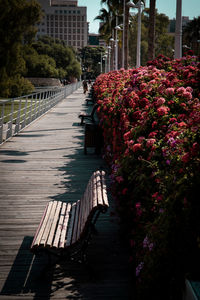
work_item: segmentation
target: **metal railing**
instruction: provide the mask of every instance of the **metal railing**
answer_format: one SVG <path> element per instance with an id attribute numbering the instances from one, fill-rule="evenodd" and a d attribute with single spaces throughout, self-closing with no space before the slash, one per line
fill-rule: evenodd
<path id="1" fill-rule="evenodd" d="M 16 98 L 3 100 L 4 99 L 0 100 L 0 145 L 6 141 L 11 137 L 15 135 L 32 122 L 45 113 L 49 110 L 59 102 L 72 93 L 81 86 L 81 82 L 76 83 L 70 84 L 64 87 L 59 87 L 43 90 L 42 91 Z"/>

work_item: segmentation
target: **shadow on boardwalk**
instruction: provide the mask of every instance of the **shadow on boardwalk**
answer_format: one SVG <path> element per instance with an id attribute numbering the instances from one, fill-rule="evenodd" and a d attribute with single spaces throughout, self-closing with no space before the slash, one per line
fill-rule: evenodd
<path id="1" fill-rule="evenodd" d="M 11 265 L 8 257 L 9 271 L 5 279 L 1 290 L 0 299 L 82 299 L 95 300 L 120 299 L 122 300 L 131 299 L 129 290 L 130 286 L 129 278 L 128 255 L 126 248 L 120 238 L 118 220 L 115 214 L 114 204 L 109 194 L 109 199 L 110 207 L 107 213 L 100 216 L 96 225 L 98 234 L 93 237 L 87 251 L 88 266 L 74 261 L 64 262 L 58 265 L 44 273 L 43 271 L 47 263 L 47 258 L 44 254 L 37 258 L 31 254 L 29 250 L 38 221 L 38 215 L 33 215 L 32 227 L 28 232 L 33 234 L 25 235 L 21 240 L 21 245 L 18 249 L 17 254 Z M 58 166 L 53 164 L 51 170 L 54 171 L 57 177 L 56 183 L 52 183 L 57 192 L 49 195 L 48 200 L 54 199 L 62 201 L 77 201 L 83 193 L 90 177 L 93 172 L 98 169 L 107 169 L 101 157 L 95 154 L 92 148 L 88 155 L 84 155 L 83 148 L 83 128 L 76 123 L 73 123 L 74 131 L 70 145 L 69 141 L 61 147 L 52 145 L 52 147 L 45 148 L 45 143 L 40 149 L 22 150 L 18 150 L 9 148 L 1 150 L 1 154 L 8 156 L 8 159 L 4 159 L 4 163 L 22 165 L 31 154 L 37 155 L 42 151 L 43 156 L 45 152 L 54 154 L 60 151 L 66 152 L 62 157 L 62 163 Z M 20 134 L 17 138 L 19 139 L 28 138 L 43 138 L 44 135 L 49 133 L 51 129 L 33 129 L 31 127 L 24 133 Z M 53 132 L 54 130 L 66 132 L 68 128 L 59 126 L 59 129 L 52 129 Z M 44 204 L 37 201 L 39 207 L 37 211 L 43 210 Z M 10 249 L 10 255 L 12 255 L 12 249 Z M 50 114 L 55 113 L 51 110 Z M 5 261 L 5 270 L 7 270 L 6 265 Z M 109 187 L 109 179 L 107 182 Z"/>

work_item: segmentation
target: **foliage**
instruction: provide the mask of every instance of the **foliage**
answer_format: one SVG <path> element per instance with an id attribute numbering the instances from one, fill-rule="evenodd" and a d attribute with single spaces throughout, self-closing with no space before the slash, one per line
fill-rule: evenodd
<path id="1" fill-rule="evenodd" d="M 39 21 L 40 17 L 40 6 L 37 1 L 13 0 L 7 1 L 0 0 L 0 8 L 1 12 L 0 19 L 0 34 L 1 38 L 0 45 L 0 72 L 1 92 L 1 96 L 8 96 L 12 95 L 14 90 L 19 92 L 22 88 L 20 86 L 16 90 L 16 84 L 17 82 L 21 86 L 24 80 L 21 75 L 25 72 L 25 63 L 21 53 L 22 45 L 22 41 L 25 40 L 25 37 L 32 36 L 35 31 L 34 24 Z M 30 86 L 29 84 L 26 86 Z"/>
<path id="2" fill-rule="evenodd" d="M 65 78 L 69 80 L 73 77 L 79 78 L 81 73 L 80 66 L 76 58 L 74 51 L 70 47 L 66 46 L 64 42 L 57 39 L 55 42 L 52 37 L 44 36 L 39 38 L 40 39 L 32 44 L 32 48 L 29 47 L 25 49 L 26 57 L 26 63 L 28 71 L 27 75 L 31 76 L 42 77 L 48 77 Z"/>
<path id="3" fill-rule="evenodd" d="M 185 45 L 193 51 L 195 55 L 200 55 L 200 16 L 197 18 L 195 18 L 186 25 L 183 30 L 183 44 Z"/>
<path id="4" fill-rule="evenodd" d="M 174 42 L 172 37 L 167 34 L 167 29 L 169 22 L 169 20 L 167 16 L 163 14 L 159 14 L 156 9 L 156 14 L 155 37 L 155 55 L 157 56 L 161 54 L 171 57 L 173 56 L 172 50 L 174 46 Z M 149 9 L 146 8 L 142 14 L 141 37 L 141 64 L 144 65 L 148 62 L 148 46 L 147 42 L 148 38 L 149 20 Z M 130 33 L 131 39 L 129 39 L 129 48 L 130 62 L 131 66 L 134 66 L 136 61 L 136 55 L 137 31 L 137 15 L 131 18 Z"/>
<path id="5" fill-rule="evenodd" d="M 113 196 L 116 200 L 118 211 L 130 243 L 130 263 L 133 267 L 137 294 L 134 299 L 182 299 L 185 276 L 200 276 L 198 268 L 200 253 L 200 204 L 197 197 L 200 181 L 200 98 L 200 64 L 197 57 L 188 56 L 178 60 L 174 60 L 161 56 L 143 67 L 137 69 L 116 71 L 101 75 L 97 79 L 94 87 L 99 107 L 98 112 L 104 136 L 105 146 L 105 160 L 110 164 Z"/>
<path id="6" fill-rule="evenodd" d="M 83 72 L 84 72 L 86 77 L 91 78 L 96 78 L 100 73 L 100 66 L 101 58 L 105 53 L 105 48 L 103 47 L 97 46 L 99 47 L 90 47 L 86 46 L 80 50 L 80 55 L 82 62 Z"/>

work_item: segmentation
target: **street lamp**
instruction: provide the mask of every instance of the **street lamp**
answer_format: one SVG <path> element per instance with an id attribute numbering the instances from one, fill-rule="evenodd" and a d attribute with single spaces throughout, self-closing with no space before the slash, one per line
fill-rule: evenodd
<path id="1" fill-rule="evenodd" d="M 115 70 L 118 70 L 118 30 L 122 30 L 123 29 L 119 26 L 121 25 L 116 25 L 115 28 L 116 32 L 115 39 Z M 117 19 L 116 22 L 117 24 Z"/>
<path id="2" fill-rule="evenodd" d="M 141 63 L 141 0 L 139 0 L 137 4 L 136 5 L 130 1 L 127 4 L 127 5 L 130 9 L 131 7 L 133 8 L 137 8 L 138 10 L 138 23 L 137 40 L 137 47 L 136 64 L 136 68 L 140 67 Z"/>
<path id="3" fill-rule="evenodd" d="M 182 0 L 177 0 L 176 5 L 176 21 L 175 38 L 175 49 L 174 58 L 177 59 L 178 59 L 182 57 Z"/>

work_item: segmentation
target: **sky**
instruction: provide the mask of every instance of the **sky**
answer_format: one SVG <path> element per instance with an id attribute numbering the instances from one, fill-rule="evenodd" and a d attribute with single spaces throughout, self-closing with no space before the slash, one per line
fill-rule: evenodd
<path id="1" fill-rule="evenodd" d="M 98 33 L 99 23 L 99 21 L 94 19 L 99 13 L 100 9 L 102 8 L 100 0 L 78 0 L 78 5 L 81 6 L 87 6 L 87 19 L 90 24 L 89 25 L 89 32 L 92 33 Z M 192 18 L 200 16 L 200 0 L 182 0 L 182 16 L 188 16 L 191 20 Z M 176 16 L 176 0 L 157 0 L 156 3 L 156 9 L 157 7 L 159 13 L 163 13 L 169 17 L 171 19 L 175 18 Z M 146 7 L 149 7 L 149 0 L 146 0 Z M 135 11 L 137 11 L 136 8 Z M 134 13 L 134 8 L 133 11 Z"/>

